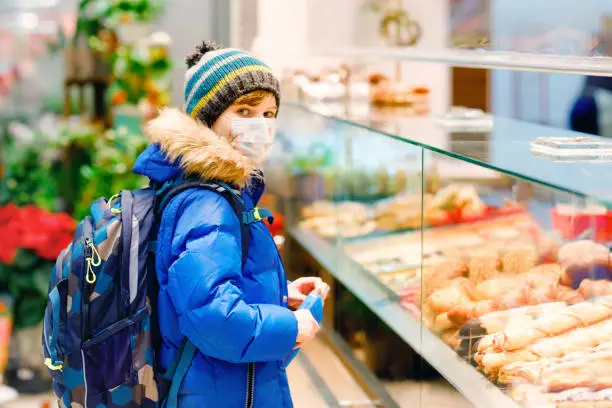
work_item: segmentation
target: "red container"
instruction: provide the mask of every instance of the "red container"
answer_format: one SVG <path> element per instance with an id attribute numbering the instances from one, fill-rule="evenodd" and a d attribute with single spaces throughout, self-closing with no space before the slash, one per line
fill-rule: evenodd
<path id="1" fill-rule="evenodd" d="M 560 214 L 556 208 L 551 211 L 552 215 L 553 228 L 558 231 L 564 239 L 574 239 L 578 237 L 586 231 L 592 229 L 594 234 L 587 237 L 599 242 L 607 242 L 612 241 L 612 211 L 608 211 L 604 214 L 575 213 L 569 214 Z"/>

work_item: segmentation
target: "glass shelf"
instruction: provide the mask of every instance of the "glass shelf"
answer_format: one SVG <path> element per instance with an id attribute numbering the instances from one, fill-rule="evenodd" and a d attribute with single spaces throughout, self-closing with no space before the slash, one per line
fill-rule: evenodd
<path id="1" fill-rule="evenodd" d="M 351 105 L 340 105 L 332 106 L 326 104 L 322 105 L 301 106 L 300 108 L 350 125 L 342 128 L 349 129 L 354 126 L 388 136 L 442 155 L 482 166 L 495 172 L 499 172 L 584 197 L 612 205 L 612 158 L 608 161 L 591 162 L 587 161 L 561 162 L 538 156 L 531 152 L 530 144 L 534 138 L 548 136 L 586 136 L 577 132 L 506 118 L 494 117 L 492 127 L 488 130 L 481 128 L 470 130 L 469 134 L 480 134 L 480 138 L 469 137 L 461 140 L 465 130 L 453 131 L 438 124 L 433 117 L 403 117 L 397 114 L 384 116 L 381 112 L 373 111 L 356 113 Z"/>
<path id="2" fill-rule="evenodd" d="M 400 61 L 439 63 L 447 64 L 458 67 L 494 69 L 549 72 L 601 76 L 612 76 L 612 58 L 600 56 L 579 56 L 544 54 L 515 52 L 455 49 L 427 50 L 405 47 L 378 47 L 376 48 L 349 48 L 325 52 L 330 56 L 338 56 L 359 61 L 366 61 L 370 60 L 378 62 L 382 59 Z"/>

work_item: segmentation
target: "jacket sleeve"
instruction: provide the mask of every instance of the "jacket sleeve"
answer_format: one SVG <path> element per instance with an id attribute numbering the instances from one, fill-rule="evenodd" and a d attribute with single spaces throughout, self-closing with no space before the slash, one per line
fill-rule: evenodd
<path id="1" fill-rule="evenodd" d="M 176 222 L 172 242 L 172 252 L 179 255 L 168 269 L 167 290 L 178 317 L 179 328 L 203 354 L 234 363 L 281 360 L 290 354 L 296 342 L 298 328 L 297 321 L 292 311 L 280 306 L 269 304 L 246 304 L 240 285 L 242 272 L 241 268 L 240 227 L 238 219 L 226 199 L 210 191 L 199 190 L 187 193 L 177 209 Z"/>

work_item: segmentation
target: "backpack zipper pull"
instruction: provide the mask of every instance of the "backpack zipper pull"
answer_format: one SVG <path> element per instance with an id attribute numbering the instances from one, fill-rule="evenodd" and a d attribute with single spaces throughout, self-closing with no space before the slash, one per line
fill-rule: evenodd
<path id="1" fill-rule="evenodd" d="M 89 255 L 86 259 L 87 265 L 86 277 L 85 278 L 87 283 L 92 284 L 96 283 L 97 277 L 92 267 L 97 267 L 101 265 L 101 258 L 93 242 L 89 238 L 85 238 L 85 243 L 89 250 Z"/>

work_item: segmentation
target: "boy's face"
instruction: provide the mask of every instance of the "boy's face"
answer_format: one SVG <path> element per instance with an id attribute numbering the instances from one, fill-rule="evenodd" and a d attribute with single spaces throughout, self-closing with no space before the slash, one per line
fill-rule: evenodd
<path id="1" fill-rule="evenodd" d="M 246 95 L 238 99 L 223 112 L 213 125 L 212 129 L 217 135 L 231 139 L 231 120 L 235 118 L 275 118 L 278 110 L 276 100 L 273 94 L 266 92 L 257 91 Z"/>

